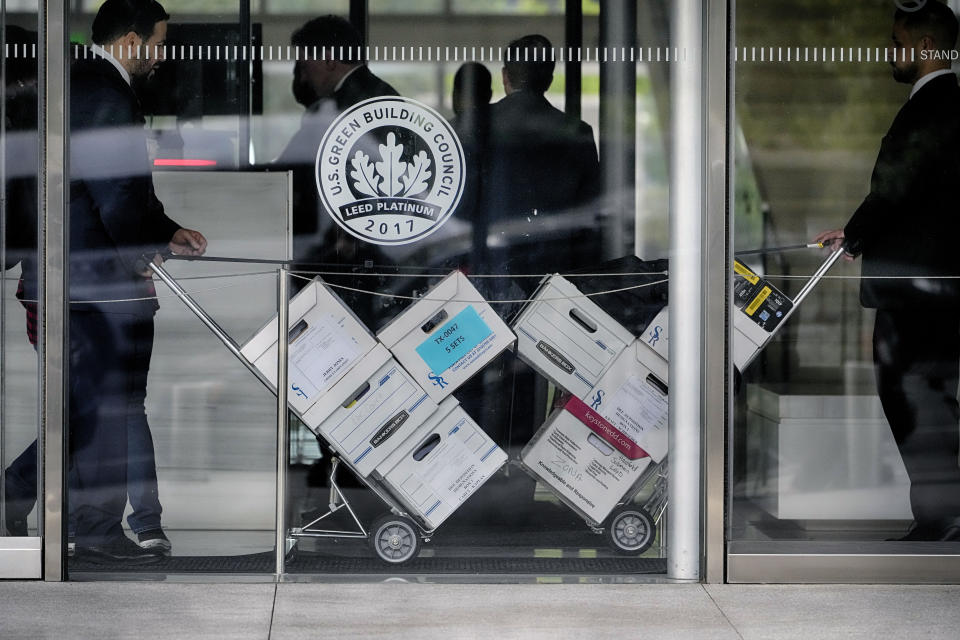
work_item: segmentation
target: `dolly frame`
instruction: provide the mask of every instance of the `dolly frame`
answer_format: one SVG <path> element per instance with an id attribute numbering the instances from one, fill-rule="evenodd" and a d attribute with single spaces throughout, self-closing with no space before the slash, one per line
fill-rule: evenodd
<path id="1" fill-rule="evenodd" d="M 546 486 L 550 492 L 586 521 L 587 526 L 596 534 L 608 533 L 608 542 L 617 551 L 631 555 L 639 555 L 648 549 L 656 539 L 659 526 L 667 512 L 668 500 L 667 491 L 668 455 L 659 462 L 653 462 L 642 472 L 640 476 L 627 490 L 601 522 L 597 522 L 555 488 L 547 477 L 541 475 L 523 462 L 524 454 L 543 433 L 552 420 L 548 418 L 521 452 L 519 464 L 527 473 Z M 790 318 L 799 306 L 844 253 L 842 245 L 828 255 L 791 301 L 792 305 L 775 329 L 769 333 L 763 344 L 758 347 L 744 366 L 748 366 Z M 631 506 L 643 487 L 651 482 L 652 477 L 652 493 L 640 506 L 638 511 Z M 624 536 L 618 536 L 618 519 L 631 509 L 629 529 Z M 808 245 L 782 248 L 782 249 L 823 248 L 822 244 Z M 646 528 L 646 535 L 635 529 L 638 525 Z M 660 548 L 662 557 L 665 548 L 662 538 Z M 641 540 L 634 545 L 638 535 L 642 535 Z"/>
<path id="2" fill-rule="evenodd" d="M 300 538 L 348 538 L 368 540 L 380 559 L 391 564 L 400 565 L 416 558 L 420 545 L 418 541 L 427 542 L 431 541 L 435 529 L 427 529 L 417 515 L 406 510 L 383 483 L 355 473 L 361 484 L 369 489 L 389 507 L 389 512 L 380 517 L 369 530 L 364 527 L 348 499 L 335 480 L 341 459 L 333 449 L 328 447 L 331 452 L 330 493 L 327 512 L 301 527 L 285 529 L 284 553 L 290 553 Z M 149 261 L 149 268 L 220 341 L 262 384 L 276 396 L 277 389 L 256 366 L 244 356 L 239 345 L 192 297 L 162 265 Z M 357 529 L 351 531 L 311 528 L 342 509 L 346 509 Z M 279 269 L 280 277 L 286 277 L 286 269 Z M 301 416 L 288 404 L 288 411 Z M 277 357 L 282 358 L 284 354 L 281 349 Z M 322 444 L 322 438 L 315 434 Z M 278 505 L 279 512 L 284 505 Z"/>

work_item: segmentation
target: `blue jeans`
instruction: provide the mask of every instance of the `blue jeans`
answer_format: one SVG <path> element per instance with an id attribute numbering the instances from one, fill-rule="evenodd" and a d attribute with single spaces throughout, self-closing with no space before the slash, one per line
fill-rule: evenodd
<path id="1" fill-rule="evenodd" d="M 148 316 L 74 311 L 70 319 L 70 446 L 68 485 L 69 531 L 82 544 L 96 544 L 112 536 L 123 535 L 120 523 L 128 496 L 133 510 L 128 522 L 135 533 L 160 527 L 161 506 L 158 497 L 153 443 L 145 413 L 146 382 L 153 342 L 153 318 Z M 37 500 L 37 449 L 35 441 L 5 470 L 5 494 L 8 520 L 25 519 Z"/>

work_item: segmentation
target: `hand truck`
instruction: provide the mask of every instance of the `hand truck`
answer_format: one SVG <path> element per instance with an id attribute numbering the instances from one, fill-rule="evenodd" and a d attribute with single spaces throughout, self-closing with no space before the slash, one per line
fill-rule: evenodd
<path id="1" fill-rule="evenodd" d="M 651 462 L 606 515 L 599 520 L 590 516 L 570 499 L 559 491 L 555 484 L 562 481 L 527 466 L 522 459 L 539 438 L 544 437 L 559 412 L 555 412 L 524 449 L 521 455 L 521 466 L 550 489 L 554 495 L 582 517 L 594 533 L 605 535 L 609 544 L 616 552 L 627 555 L 639 555 L 646 551 L 654 542 L 668 503 L 667 494 L 668 456 L 664 456 L 660 462 Z M 735 309 L 732 357 L 738 370 L 742 370 L 752 362 L 841 256 L 844 251 L 840 248 L 829 255 L 805 283 L 793 300 L 787 297 L 740 262 L 735 260 L 734 304 Z M 667 361 L 667 326 L 665 309 L 651 321 L 639 339 L 656 346 L 663 359 Z M 634 502 L 641 489 L 652 482 L 650 496 L 640 506 Z M 814 248 L 822 245 L 803 245 L 795 248 Z"/>
<path id="2" fill-rule="evenodd" d="M 369 489 L 385 503 L 389 511 L 376 519 L 369 528 L 364 526 L 336 481 L 337 472 L 341 461 L 339 455 L 331 448 L 330 492 L 326 512 L 303 526 L 288 529 L 287 549 L 288 553 L 300 538 L 344 538 L 365 539 L 376 555 L 383 561 L 392 565 L 404 564 L 417 557 L 421 544 L 431 540 L 434 530 L 426 528 L 414 514 L 409 513 L 391 493 L 388 487 L 372 476 L 365 478 L 359 473 L 355 474 L 364 487 Z M 248 370 L 276 396 L 277 391 L 273 384 L 242 354 L 240 345 L 220 327 L 216 321 L 195 301 L 163 267 L 152 262 L 148 263 L 152 270 L 171 290 Z M 322 528 L 329 517 L 344 509 L 349 515 L 354 529 L 340 530 Z"/>

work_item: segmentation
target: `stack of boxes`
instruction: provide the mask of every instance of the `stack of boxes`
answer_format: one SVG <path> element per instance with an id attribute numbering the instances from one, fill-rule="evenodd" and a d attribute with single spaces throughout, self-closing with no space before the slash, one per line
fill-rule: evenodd
<path id="1" fill-rule="evenodd" d="M 518 356 L 571 395 L 563 408 L 551 415 L 520 454 L 523 465 L 532 475 L 550 487 L 560 499 L 591 523 L 600 525 L 616 506 L 636 489 L 651 461 L 660 463 L 667 453 L 667 352 L 636 338 L 562 276 L 555 275 L 546 279 L 513 324 L 518 336 Z"/>
<path id="2" fill-rule="evenodd" d="M 462 409 L 451 393 L 513 343 L 515 336 L 461 272 L 453 272 L 397 317 L 374 338 L 347 306 L 317 277 L 289 303 L 288 394 L 290 406 L 310 429 L 322 437 L 359 475 L 387 491 L 427 531 L 435 529 L 506 462 L 506 455 Z M 278 321 L 276 317 L 243 346 L 242 353 L 276 386 Z"/>

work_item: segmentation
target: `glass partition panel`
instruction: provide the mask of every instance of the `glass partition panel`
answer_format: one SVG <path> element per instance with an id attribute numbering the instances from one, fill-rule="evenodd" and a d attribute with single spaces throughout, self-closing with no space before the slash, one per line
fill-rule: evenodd
<path id="1" fill-rule="evenodd" d="M 803 541 L 810 544 L 781 547 L 802 553 L 829 548 L 854 553 L 905 553 L 914 550 L 902 545 L 957 541 L 958 494 L 957 321 L 952 280 L 959 272 L 947 239 L 952 233 L 957 149 L 957 81 L 951 70 L 956 36 L 955 3 L 882 1 L 858 3 L 813 0 L 802 3 L 740 1 L 736 5 L 735 90 L 736 120 L 735 247 L 744 266 L 734 278 L 734 361 L 743 370 L 735 407 L 732 442 L 730 536 L 742 551 L 774 550 L 783 541 Z M 818 283 L 811 276 L 844 237 L 846 253 Z M 768 323 L 793 306 L 793 315 L 779 329 Z M 956 545 L 923 547 L 934 553 L 956 553 Z M 755 301 L 763 281 L 768 300 Z M 816 283 L 800 304 L 801 287 Z M 825 239 L 825 249 L 802 247 Z"/>
<path id="2" fill-rule="evenodd" d="M 41 453 L 37 445 L 39 430 L 38 378 L 36 303 L 38 170 L 37 105 L 38 69 L 37 44 L 37 2 L 7 2 L 1 17 L 3 74 L 0 132 L 0 178 L 2 182 L 2 228 L 0 250 L 3 254 L 3 284 L 0 302 L 0 484 L 0 578 L 40 578 L 40 537 L 42 533 L 42 511 L 35 508 L 37 495 L 42 485 L 38 472 Z"/>
<path id="3" fill-rule="evenodd" d="M 582 116 L 564 117 L 567 54 L 561 5 L 526 6 L 522 24 L 498 15 L 518 7 L 494 3 L 453 6 L 453 12 L 403 13 L 371 2 L 365 62 L 328 97 L 284 115 L 296 126 L 291 139 L 305 144 L 294 172 L 294 246 L 301 288 L 317 276 L 346 309 L 344 324 L 364 336 L 351 356 L 357 363 L 300 417 L 304 426 L 293 432 L 288 501 L 291 541 L 296 550 L 286 564 L 289 574 L 476 573 L 633 575 L 664 572 L 662 450 L 649 456 L 619 450 L 585 425 L 606 396 L 612 407 L 645 396 L 662 409 L 666 389 L 652 386 L 663 360 L 635 338 L 659 308 L 649 284 L 664 283 L 665 236 L 644 239 L 644 262 L 636 258 L 634 226 L 666 224 L 665 170 L 663 144 L 653 97 L 658 92 L 669 101 L 663 73 L 654 80 L 649 63 L 604 60 L 596 14 L 577 27 L 592 35 L 590 51 L 581 48 Z M 639 105 L 627 139 L 644 185 L 617 184 L 629 194 L 630 212 L 608 211 L 597 149 L 623 131 L 601 129 L 601 66 L 629 64 Z M 549 61 L 544 81 L 503 73 L 519 53 L 522 62 Z M 627 216 L 629 233 L 604 248 L 605 217 Z M 437 206 L 419 220 L 390 212 L 432 200 Z M 384 176 L 394 155 L 406 168 L 396 192 Z M 430 172 L 422 188 L 403 195 L 414 167 Z M 295 47 L 311 24 L 304 14 L 288 33 Z M 511 52 L 511 41 L 534 32 L 547 38 Z M 594 295 L 625 288 L 631 292 L 625 302 Z M 543 276 L 565 273 L 561 284 L 544 285 Z M 605 424 L 628 418 L 600 409 Z M 447 186 L 462 190 L 457 201 L 444 200 Z M 483 22 L 460 14 L 465 11 L 488 14 Z M 302 69 L 316 64 L 310 59 L 294 63 Z M 266 16 L 264 32 L 277 33 Z"/>
<path id="4" fill-rule="evenodd" d="M 666 304 L 667 211 L 666 114 L 670 107 L 668 30 L 650 28 L 649 18 L 669 15 L 669 2 L 639 16 L 629 3 L 584 3 L 582 18 L 564 21 L 564 3 L 369 2 L 367 25 L 350 26 L 351 2 L 310 4 L 269 0 L 247 7 L 175 3 L 156 19 L 167 35 L 129 33 L 100 38 L 93 14 L 109 9 L 110 1 L 76 16 L 72 98 L 73 335 L 98 353 L 97 369 L 81 358 L 73 367 L 78 399 L 70 422 L 95 448 L 75 450 L 73 466 L 88 476 L 71 493 L 78 515 L 73 571 L 89 576 L 106 570 L 274 572 L 277 343 L 276 267 L 292 260 L 289 339 L 289 447 L 282 487 L 286 573 L 304 575 L 512 573 L 526 575 L 597 575 L 618 579 L 666 571 L 667 354 L 663 342 L 639 340 Z M 130 110 L 126 121 L 98 121 L 110 99 Z M 170 283 L 149 277 L 158 253 Z M 197 304 L 192 311 L 167 286 L 182 287 Z M 86 456 L 111 461 L 91 476 Z M 227 338 L 212 336 L 203 320 L 216 321 Z M 132 220 L 109 211 L 142 211 Z M 576 77 L 580 95 L 564 91 Z M 133 504 L 143 494 L 154 507 Z"/>
<path id="5" fill-rule="evenodd" d="M 275 569 L 276 403 L 274 394 L 239 364 L 226 346 L 244 342 L 277 312 L 275 265 L 176 261 L 173 256 L 244 256 L 277 261 L 289 258 L 289 173 L 248 171 L 251 111 L 259 114 L 264 58 L 258 25 L 242 19 L 237 3 L 91 3 L 72 16 L 70 95 L 70 366 L 70 536 L 75 549 L 68 564 L 72 576 L 96 577 L 119 571 L 273 573 Z M 150 264 L 159 265 L 224 333 L 226 344 L 212 334 L 169 285 L 155 279 Z"/>

